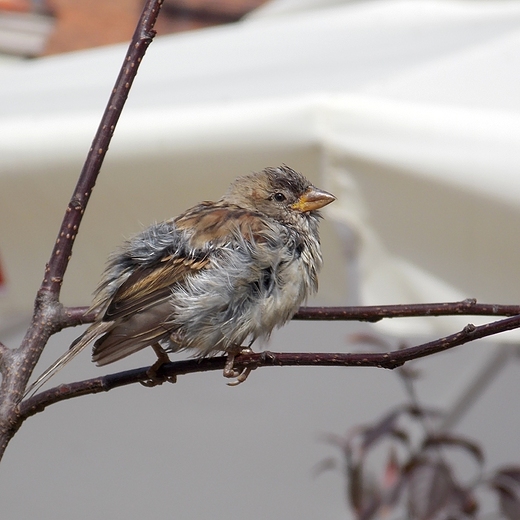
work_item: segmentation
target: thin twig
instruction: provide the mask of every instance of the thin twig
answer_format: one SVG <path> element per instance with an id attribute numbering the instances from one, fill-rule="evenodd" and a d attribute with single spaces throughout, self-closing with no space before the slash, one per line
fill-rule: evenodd
<path id="1" fill-rule="evenodd" d="M 468 315 L 497 316 L 511 316 L 520 315 L 520 305 L 479 304 L 476 299 L 467 299 L 459 302 L 390 305 L 372 306 L 328 307 L 302 307 L 293 318 L 297 320 L 313 320 L 322 321 L 341 320 L 375 322 L 385 318 L 433 316 Z"/>

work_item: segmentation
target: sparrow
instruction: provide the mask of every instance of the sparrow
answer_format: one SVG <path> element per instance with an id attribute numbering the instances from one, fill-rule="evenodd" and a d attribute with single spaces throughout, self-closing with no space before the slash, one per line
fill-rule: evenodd
<path id="1" fill-rule="evenodd" d="M 223 375 L 244 380 L 248 373 L 238 373 L 233 367 L 233 358 L 259 338 L 267 338 L 273 330 L 289 321 L 300 306 L 318 287 L 318 273 L 323 263 L 318 228 L 321 215 L 317 210 L 336 200 L 333 195 L 314 186 L 301 174 L 284 165 L 237 178 L 219 201 L 203 201 L 175 218 L 154 224 L 127 241 L 110 257 L 88 312 L 98 313 L 94 323 L 71 345 L 70 349 L 34 382 L 30 389 L 40 386 L 93 341 L 92 360 L 99 366 L 110 364 L 149 346 L 155 350 L 159 360 L 149 373 L 152 383 L 158 366 L 169 360 L 167 353 L 188 350 L 201 357 L 222 353 L 229 355 Z"/>

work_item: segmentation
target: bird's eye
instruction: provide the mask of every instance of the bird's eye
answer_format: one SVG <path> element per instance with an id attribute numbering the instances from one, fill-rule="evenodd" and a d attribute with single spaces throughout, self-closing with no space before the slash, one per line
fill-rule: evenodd
<path id="1" fill-rule="evenodd" d="M 274 200 L 278 202 L 282 202 L 286 200 L 286 198 L 284 194 L 279 192 L 273 195 Z"/>

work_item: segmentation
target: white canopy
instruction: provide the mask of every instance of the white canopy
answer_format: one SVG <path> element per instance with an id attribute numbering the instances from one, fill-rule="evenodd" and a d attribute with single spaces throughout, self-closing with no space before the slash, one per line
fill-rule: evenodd
<path id="1" fill-rule="evenodd" d="M 339 197 L 325 214 L 323 233 L 325 264 L 319 296 L 321 302 L 374 304 L 442 301 L 474 297 L 490 303 L 518 303 L 520 294 L 518 230 L 520 226 L 520 4 L 516 1 L 445 1 L 389 0 L 360 2 L 274 1 L 238 24 L 157 38 L 148 51 L 120 122 L 82 226 L 64 286 L 65 303 L 87 305 L 109 251 L 145 224 L 172 216 L 202 199 L 218 198 L 234 176 L 285 162 Z M 0 300 L 4 316 L 13 311 L 29 312 L 66 206 L 127 46 L 114 46 L 8 65 L 0 69 L 0 258 L 6 281 Z M 267 388 L 260 372 L 225 402 L 219 412 L 233 424 L 238 406 L 257 433 L 272 435 L 271 414 L 302 402 L 317 403 L 335 385 L 328 372 L 298 386 L 295 374 L 281 402 L 272 378 Z M 259 488 L 259 496 L 298 496 L 277 518 L 343 518 L 339 475 L 334 477 L 337 486 L 328 492 L 338 500 L 317 502 L 308 482 L 286 476 L 285 486 Z M 293 439 L 301 434 L 317 450 L 309 436 L 345 423 L 335 416 L 349 394 L 361 409 L 353 420 L 374 418 L 358 398 L 367 381 L 350 370 L 330 414 L 321 406 L 308 425 L 294 425 Z M 436 399 L 453 402 L 455 393 L 473 379 L 485 357 L 460 355 L 458 363 L 439 365 L 445 384 L 428 383 Z M 402 334 L 452 332 L 471 318 L 456 321 L 427 320 L 387 322 L 388 329 Z M 192 420 L 202 429 L 214 411 L 208 403 L 221 394 L 214 380 L 212 394 L 202 398 L 191 383 L 190 408 L 207 415 Z M 334 325 L 326 329 L 331 336 L 308 336 L 325 350 L 345 349 L 343 332 Z M 474 420 L 482 434 L 498 442 L 493 416 L 501 407 L 493 406 L 482 421 Z M 396 392 L 382 390 L 380 372 L 370 380 L 379 405 L 396 403 Z M 132 406 L 109 411 L 111 418 L 135 414 L 141 394 L 131 389 Z M 301 456 L 285 449 L 288 475 L 301 470 Z M 244 437 L 219 425 L 214 438 L 243 442 Z M 246 518 L 265 518 L 280 510 L 250 506 Z M 258 400 L 258 414 L 253 418 L 239 396 Z M 195 518 L 215 518 L 214 511 L 197 504 Z M 494 461 L 511 455 L 505 437 L 502 452 L 495 446 Z M 260 465 L 273 446 L 269 445 L 250 461 Z M 184 439 L 178 430 L 175 443 L 198 439 L 190 428 Z M 226 475 L 232 489 L 240 489 L 240 476 Z M 168 443 L 168 431 L 157 431 L 157 444 Z M 518 423 L 500 434 L 518 438 Z M 103 457 L 115 451 L 107 439 Z M 290 488 L 292 483 L 303 485 L 307 492 Z M 96 505 L 89 504 L 89 514 L 96 514 Z M 230 458 L 241 457 L 239 448 Z"/>
<path id="2" fill-rule="evenodd" d="M 327 215 L 352 229 L 360 272 L 360 302 L 367 304 L 441 300 L 467 296 L 494 302 L 517 302 L 520 286 L 515 273 L 520 254 L 514 238 L 520 213 L 520 185 L 516 178 L 520 160 L 520 76 L 516 62 L 520 40 L 520 5 L 516 2 L 381 2 L 341 4 L 282 16 L 284 2 L 268 6 L 244 23 L 156 39 L 147 55 L 118 128 L 77 244 L 65 285 L 65 300 L 84 305 L 97 280 L 107 253 L 126 236 L 154 220 L 169 217 L 201 199 L 219 197 L 230 179 L 245 172 L 285 161 L 339 196 Z M 2 70 L 0 120 L 0 251 L 8 287 L 2 298 L 5 306 L 29 310 L 62 215 L 124 53 L 124 45 L 9 65 Z M 322 294 L 345 302 L 346 286 L 338 283 L 341 250 L 327 231 L 325 241 L 327 264 Z"/>

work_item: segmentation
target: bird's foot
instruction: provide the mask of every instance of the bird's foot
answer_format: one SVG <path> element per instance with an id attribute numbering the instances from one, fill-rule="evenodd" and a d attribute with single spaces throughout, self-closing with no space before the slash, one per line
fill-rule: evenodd
<path id="1" fill-rule="evenodd" d="M 252 370 L 252 368 L 246 368 L 242 370 L 238 370 L 234 367 L 234 363 L 236 355 L 240 353 L 253 353 L 251 348 L 247 347 L 242 349 L 238 352 L 232 352 L 228 353 L 227 360 L 224 369 L 223 373 L 224 377 L 229 378 L 236 378 L 235 380 L 227 383 L 228 386 L 237 386 L 245 381 L 248 377 Z"/>
<path id="2" fill-rule="evenodd" d="M 166 352 L 160 345 L 157 344 L 152 346 L 158 358 L 156 362 L 147 370 L 146 374 L 148 379 L 140 382 L 144 386 L 148 387 L 152 387 L 160 385 L 164 383 L 164 382 L 175 383 L 177 379 L 176 375 L 168 376 L 164 376 L 157 374 L 161 366 L 171 361 L 169 357 Z"/>

